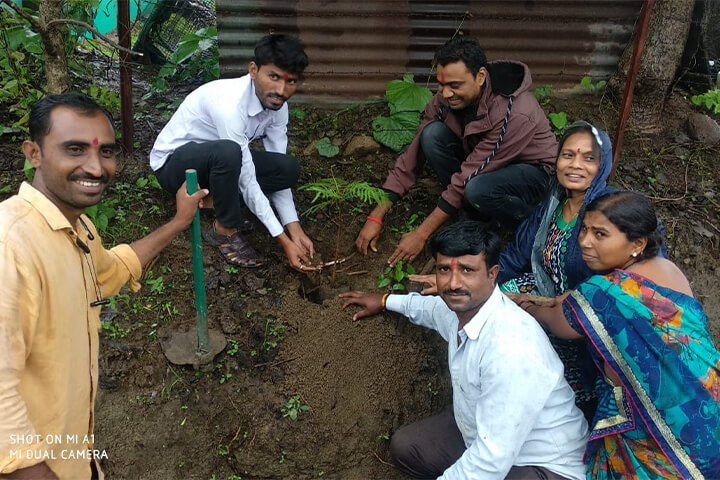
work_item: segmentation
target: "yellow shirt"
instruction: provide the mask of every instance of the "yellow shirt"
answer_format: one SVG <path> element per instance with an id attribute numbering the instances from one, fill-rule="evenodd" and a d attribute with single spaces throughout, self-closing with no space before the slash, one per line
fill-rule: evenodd
<path id="1" fill-rule="evenodd" d="M 141 267 L 138 257 L 128 244 L 105 250 L 92 222 L 86 216 L 82 217 L 89 231 L 78 221 L 74 227 L 48 198 L 25 182 L 18 194 L 0 204 L 0 471 L 3 475 L 44 461 L 62 479 L 90 479 L 93 442 L 94 404 L 98 380 L 99 306 L 90 306 L 92 302 L 115 295 L 125 283 L 130 282 L 131 289 L 138 290 Z M 77 242 L 78 238 L 89 250 L 88 254 Z M 96 451 L 96 458 L 104 454 Z"/>

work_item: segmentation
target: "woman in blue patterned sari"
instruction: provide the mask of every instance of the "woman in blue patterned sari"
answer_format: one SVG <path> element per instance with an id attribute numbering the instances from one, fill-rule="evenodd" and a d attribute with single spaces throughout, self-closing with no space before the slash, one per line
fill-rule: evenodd
<path id="1" fill-rule="evenodd" d="M 694 298 L 687 279 L 673 263 L 659 256 L 661 244 L 654 207 L 644 196 L 630 192 L 615 192 L 598 198 L 588 205 L 579 240 L 584 260 L 593 271 L 602 272 L 577 286 L 569 295 L 545 301 L 525 294 L 515 299 L 556 336 L 568 339 L 587 339 L 596 365 L 602 375 L 596 385 L 599 402 L 587 451 L 588 479 L 720 478 L 720 356 L 708 332 L 707 319 L 700 304 Z"/>

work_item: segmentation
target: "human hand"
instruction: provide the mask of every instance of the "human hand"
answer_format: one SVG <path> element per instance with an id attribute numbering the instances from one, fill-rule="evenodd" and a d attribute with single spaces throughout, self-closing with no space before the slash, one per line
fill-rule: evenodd
<path id="1" fill-rule="evenodd" d="M 438 295 L 436 280 L 436 275 L 432 274 L 426 275 L 420 275 L 414 274 L 407 277 L 410 281 L 427 285 L 427 288 L 424 288 L 420 293 L 423 295 Z"/>
<path id="2" fill-rule="evenodd" d="M 287 225 L 288 232 L 292 241 L 312 260 L 315 254 L 314 246 L 312 241 L 306 234 L 298 222 L 293 222 Z"/>
<path id="3" fill-rule="evenodd" d="M 355 242 L 356 247 L 359 253 L 367 256 L 368 246 L 373 252 L 377 252 L 376 244 L 379 238 L 382 229 L 381 225 L 368 219 L 359 233 Z"/>
<path id="4" fill-rule="evenodd" d="M 0 475 L 0 478 L 11 478 L 15 480 L 59 480 L 59 478 L 45 462 L 43 462 L 32 466 L 16 470 L 10 474 L 4 475 Z"/>
<path id="5" fill-rule="evenodd" d="M 351 305 L 359 306 L 363 309 L 353 315 L 352 320 L 355 321 L 381 313 L 384 309 L 382 303 L 383 295 L 377 294 L 373 294 L 357 291 L 353 291 L 340 294 L 339 298 L 347 299 L 343 306 L 344 309 Z"/>
<path id="6" fill-rule="evenodd" d="M 426 241 L 426 237 L 417 231 L 417 230 L 404 235 L 398 245 L 398 246 L 388 260 L 388 265 L 393 266 L 400 260 L 407 263 L 415 259 L 419 253 L 423 250 Z"/>
<path id="7" fill-rule="evenodd" d="M 311 266 L 311 261 L 307 254 L 294 242 L 284 233 L 277 238 L 288 260 L 290 267 L 300 272 L 306 273 L 314 271 L 317 269 Z"/>
<path id="8" fill-rule="evenodd" d="M 557 304 L 558 298 L 554 297 L 545 297 L 521 293 L 504 293 L 519 306 L 525 310 L 535 307 L 553 307 Z"/>
<path id="9" fill-rule="evenodd" d="M 176 193 L 176 213 L 173 220 L 184 229 L 188 227 L 192 222 L 198 208 L 203 208 L 203 198 L 209 194 L 209 190 L 205 189 L 201 189 L 192 195 L 188 195 L 187 190 L 186 181 L 180 187 Z"/>

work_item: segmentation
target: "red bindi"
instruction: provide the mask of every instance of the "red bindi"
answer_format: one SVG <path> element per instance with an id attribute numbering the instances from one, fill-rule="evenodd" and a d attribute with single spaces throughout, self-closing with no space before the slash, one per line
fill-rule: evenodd
<path id="1" fill-rule="evenodd" d="M 92 141 L 92 145 L 95 146 L 97 146 L 99 143 L 98 139 L 96 138 L 95 137 Z"/>
<path id="2" fill-rule="evenodd" d="M 450 264 L 451 268 L 456 269 L 457 267 L 457 260 L 452 258 Z"/>
<path id="3" fill-rule="evenodd" d="M 286 73 L 284 73 L 283 76 L 283 78 L 285 82 L 289 82 L 291 80 L 290 76 Z"/>

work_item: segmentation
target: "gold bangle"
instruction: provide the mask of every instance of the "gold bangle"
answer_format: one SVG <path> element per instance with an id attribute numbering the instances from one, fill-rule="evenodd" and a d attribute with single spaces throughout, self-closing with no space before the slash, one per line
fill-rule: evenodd
<path id="1" fill-rule="evenodd" d="M 389 296 L 389 294 L 387 293 L 383 295 L 381 302 L 381 306 L 384 311 L 386 308 L 386 302 Z"/>

